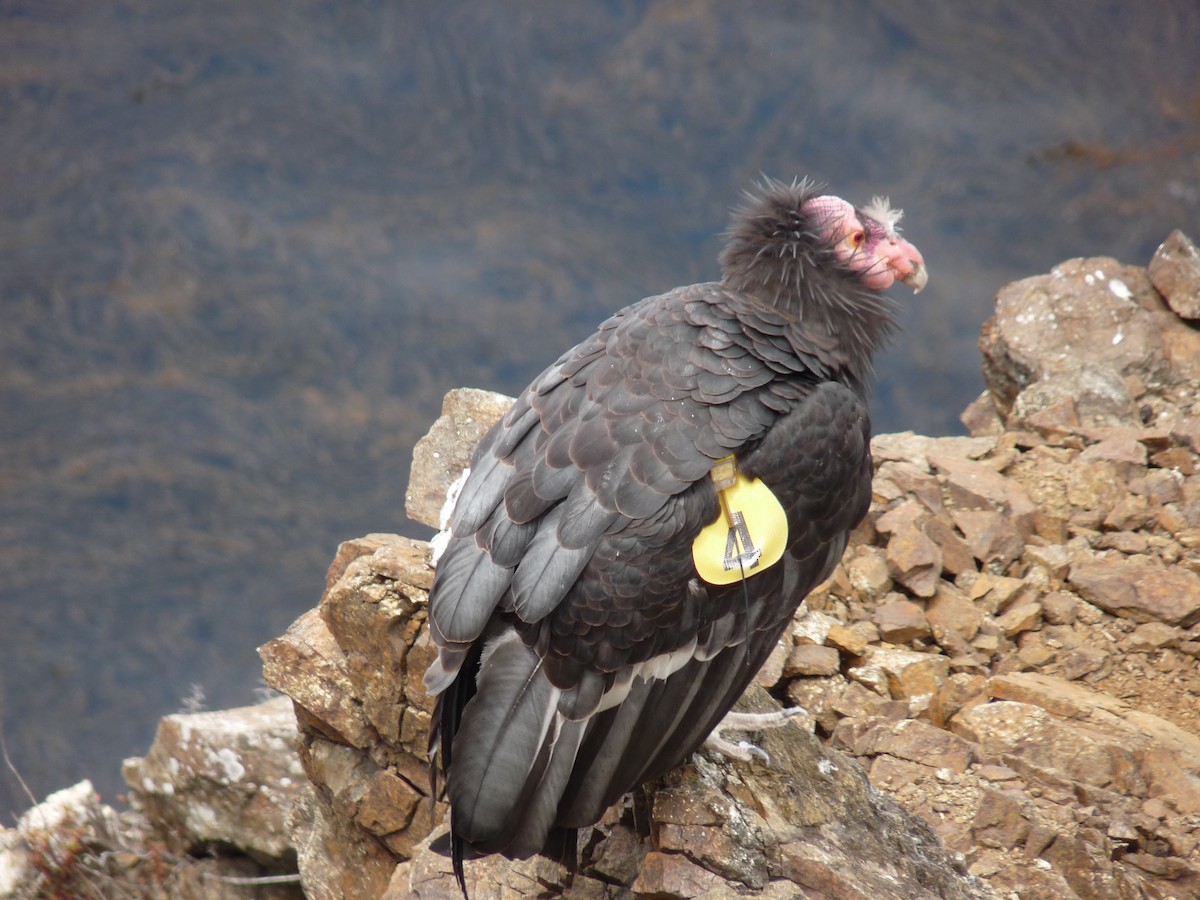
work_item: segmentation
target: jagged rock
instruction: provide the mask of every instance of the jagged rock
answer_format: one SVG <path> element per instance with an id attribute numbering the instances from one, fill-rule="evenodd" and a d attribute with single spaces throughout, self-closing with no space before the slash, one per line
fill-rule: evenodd
<path id="1" fill-rule="evenodd" d="M 1174 230 L 1156 251 L 1148 267 L 1149 278 L 1174 312 L 1184 319 L 1200 319 L 1200 250 L 1182 231 Z"/>
<path id="2" fill-rule="evenodd" d="M 1116 383 L 1107 381 L 1107 372 L 1120 377 L 1136 375 L 1145 383 L 1161 381 L 1166 367 L 1161 330 L 1150 309 L 1161 305 L 1144 269 L 1121 265 L 1110 258 L 1069 260 L 1057 266 L 1047 275 L 1025 279 L 1003 288 L 996 300 L 996 315 L 984 325 L 981 342 L 984 358 L 984 376 L 998 411 L 1005 419 L 1022 393 L 1035 383 L 1056 381 L 1065 386 L 1058 396 L 1066 398 L 1098 397 L 1097 412 L 1107 411 L 1106 404 L 1112 399 L 1114 419 L 1123 421 L 1132 408 L 1122 400 L 1129 395 L 1126 388 L 1112 396 Z M 1038 403 L 1043 410 L 1050 404 Z"/>
<path id="3" fill-rule="evenodd" d="M 1007 425 L 1019 428 L 1027 428 L 1053 439 L 1077 432 L 1084 426 L 1114 426 L 1133 421 L 1137 414 L 1137 406 L 1127 384 L 1118 371 L 1096 363 L 1081 361 L 1078 366 L 1065 372 L 1056 372 L 1041 378 L 1019 393 L 1013 401 Z"/>
<path id="4" fill-rule="evenodd" d="M 839 623 L 834 623 L 827 631 L 825 643 L 850 656 L 862 656 L 867 649 L 868 641 L 862 634 Z"/>
<path id="5" fill-rule="evenodd" d="M 893 579 L 906 587 L 919 597 L 932 596 L 943 568 L 943 559 L 940 549 L 916 525 L 907 525 L 896 529 L 892 534 L 886 549 L 887 570 Z"/>
<path id="6" fill-rule="evenodd" d="M 1010 609 L 997 618 L 997 623 L 1007 637 L 1012 638 L 1023 632 L 1030 631 L 1038 627 L 1041 621 L 1043 610 L 1039 602 L 1021 604 Z"/>
<path id="7" fill-rule="evenodd" d="M 1075 621 L 1078 601 L 1074 595 L 1064 591 L 1056 591 L 1043 597 L 1041 603 L 1043 610 L 1044 621 L 1051 625 L 1069 625 Z"/>
<path id="8" fill-rule="evenodd" d="M 982 573 L 972 583 L 968 593 L 969 599 L 979 605 L 981 609 L 994 615 L 1012 606 L 1029 593 L 1029 587 L 1022 579 L 987 573 Z"/>
<path id="9" fill-rule="evenodd" d="M 863 664 L 851 670 L 851 677 L 863 684 L 876 686 L 879 693 L 886 697 L 905 700 L 933 694 L 945 680 L 949 672 L 949 661 L 946 657 L 936 654 L 897 649 L 873 648 L 866 657 Z"/>
<path id="10" fill-rule="evenodd" d="M 1060 833 L 1041 855 L 1056 871 L 1061 872 L 1070 889 L 1080 898 L 1136 897 L 1145 895 L 1139 889 L 1136 878 L 1126 868 L 1114 866 L 1107 839 L 1099 829 L 1085 827 L 1071 833 Z"/>
<path id="11" fill-rule="evenodd" d="M 1024 537 L 1008 514 L 991 510 L 954 510 L 952 521 L 962 534 L 974 558 L 985 564 L 995 562 L 1006 565 L 1018 557 L 1024 549 Z"/>
<path id="12" fill-rule="evenodd" d="M 222 711 L 172 715 L 161 719 L 153 746 L 145 757 L 126 760 L 123 770 L 132 802 L 163 828 L 175 833 L 183 848 L 196 848 L 215 843 L 231 844 L 249 856 L 267 860 L 286 860 L 294 853 L 284 825 L 296 791 L 305 783 L 304 772 L 295 753 L 297 730 L 291 702 L 285 697 L 277 697 L 257 706 Z"/>
<path id="13" fill-rule="evenodd" d="M 1076 647 L 1062 653 L 1055 657 L 1054 666 L 1056 673 L 1065 679 L 1071 681 L 1103 673 L 1111 668 L 1112 664 L 1108 654 L 1099 649 L 1088 647 Z"/>
<path id="14" fill-rule="evenodd" d="M 971 402 L 960 416 L 960 420 L 971 436 L 976 437 L 996 436 L 1002 433 L 1004 429 L 1004 424 L 997 410 L 991 394 L 985 390 L 975 400 Z"/>
<path id="15" fill-rule="evenodd" d="M 782 674 L 787 678 L 794 678 L 800 676 L 830 676 L 836 674 L 840 667 L 840 656 L 834 648 L 810 645 L 797 645 L 791 649 Z"/>
<path id="16" fill-rule="evenodd" d="M 952 631 L 964 640 L 969 641 L 978 633 L 983 617 L 981 610 L 965 594 L 960 588 L 949 582 L 941 581 L 925 609 L 925 615 L 933 630 L 936 639 L 940 632 Z"/>
<path id="17" fill-rule="evenodd" d="M 892 586 L 888 563 L 883 552 L 865 552 L 854 557 L 845 564 L 846 574 L 852 586 L 867 596 L 877 598 L 883 596 Z"/>
<path id="18" fill-rule="evenodd" d="M 803 604 L 793 624 L 793 638 L 796 644 L 809 644 L 819 646 L 824 645 L 832 629 L 841 624 L 828 615 L 808 609 Z"/>
<path id="19" fill-rule="evenodd" d="M 981 846 L 1005 849 L 1022 845 L 1029 833 L 1029 824 L 1023 815 L 1020 795 L 1015 792 L 984 789 L 979 807 L 971 826 L 973 836 Z"/>
<path id="20" fill-rule="evenodd" d="M 1158 621 L 1186 627 L 1200 620 L 1200 576 L 1184 568 L 1168 567 L 1146 559 L 1116 559 L 1098 558 L 1072 566 L 1068 581 L 1084 599 L 1113 613 L 1139 622 Z"/>
<path id="21" fill-rule="evenodd" d="M 330 808 L 339 815 L 360 825 L 368 832 L 379 837 L 388 848 L 401 857 L 410 857 L 414 845 L 424 835 L 411 833 L 409 827 L 418 811 L 423 809 L 428 816 L 429 804 L 426 795 L 412 786 L 395 768 L 380 766 L 370 758 L 345 745 L 313 737 L 306 749 L 306 758 L 314 782 L 324 787 Z"/>
<path id="22" fill-rule="evenodd" d="M 785 637 L 779 640 L 755 677 L 756 683 L 765 688 L 770 688 L 779 683 L 788 659 L 791 648 L 791 642 Z"/>
<path id="23" fill-rule="evenodd" d="M 260 648 L 268 683 L 293 697 L 301 730 L 299 756 L 309 780 L 319 789 L 310 804 L 347 837 L 333 842 L 308 841 L 300 866 L 308 891 L 311 872 L 332 873 L 321 880 L 344 886 L 360 865 L 334 858 L 343 844 L 353 848 L 353 856 L 388 860 L 388 874 L 398 860 L 409 858 L 434 825 L 436 811 L 429 795 L 430 775 L 426 749 L 431 700 L 425 692 L 422 676 L 433 656 L 425 625 L 425 600 L 431 577 L 426 544 L 397 536 L 371 538 L 341 547 L 336 563 L 342 572 L 327 590 L 318 608 L 301 616 L 285 634 Z M 372 876 L 377 882 L 380 863 L 371 865 Z M 308 828 L 307 820 L 297 819 L 295 826 Z M 348 559 L 355 547 L 362 555 Z"/>
<path id="24" fill-rule="evenodd" d="M 882 722 L 870 728 L 858 742 L 856 753 L 860 755 L 872 755 L 885 754 L 940 769 L 946 769 L 959 773 L 965 772 L 975 756 L 972 745 L 955 734 L 917 720 L 908 719 L 897 722 Z"/>
<path id="25" fill-rule="evenodd" d="M 735 883 L 725 887 L 725 896 L 738 885 L 750 886 L 762 876 L 785 879 L 809 891 L 833 891 L 833 896 L 905 896 L 922 892 L 941 897 L 984 897 L 988 892 L 957 875 L 929 830 L 914 830 L 896 805 L 877 803 L 859 767 L 840 754 L 823 747 L 814 737 L 798 730 L 764 735 L 763 747 L 790 777 L 781 778 L 767 767 L 737 767 L 733 772 L 702 757 L 667 779 L 666 789 L 674 799 L 664 811 L 665 817 L 710 819 L 707 841 L 703 830 L 685 846 L 685 855 L 710 870 L 719 870 Z M 725 831 L 741 851 L 715 858 L 707 848 L 718 846 L 717 836 Z M 709 814 L 679 814 L 697 805 Z"/>
<path id="26" fill-rule="evenodd" d="M 7 900 L 71 897 L 137 897 L 149 900 L 171 900 L 181 897 L 197 900 L 236 900 L 250 896 L 263 900 L 300 900 L 301 895 L 287 873 L 289 867 L 276 864 L 264 866 L 222 844 L 223 852 L 213 855 L 207 847 L 203 857 L 182 856 L 174 846 L 178 834 L 163 834 L 162 824 L 148 819 L 138 811 L 119 812 L 101 802 L 89 781 L 54 793 L 22 815 L 14 829 L 0 828 L 0 898 Z"/>
<path id="27" fill-rule="evenodd" d="M 311 900 L 339 900 L 352 897 L 380 897 L 386 891 L 396 864 L 396 857 L 350 819 L 336 813 L 311 784 L 298 795 L 288 823 L 290 837 L 295 843 L 305 896 Z"/>
<path id="28" fill-rule="evenodd" d="M 933 695 L 928 712 L 931 723 L 942 729 L 948 728 L 952 717 L 962 710 L 987 702 L 987 679 L 980 674 L 971 674 L 961 672 L 950 675 Z"/>
<path id="29" fill-rule="evenodd" d="M 1025 580 L 1036 582 L 1038 586 L 1053 590 L 1061 588 L 1068 574 L 1072 556 L 1064 546 L 1056 544 L 1046 545 L 1026 545 L 1021 561 L 1026 570 Z"/>
<path id="30" fill-rule="evenodd" d="M 957 576 L 976 572 L 975 553 L 968 541 L 955 529 L 954 521 L 943 518 L 933 518 L 924 523 L 924 532 L 942 551 L 943 571 L 951 576 Z"/>
<path id="31" fill-rule="evenodd" d="M 268 683 L 289 695 L 295 704 L 302 729 L 315 726 L 323 733 L 353 746 L 366 747 L 371 741 L 370 728 L 349 678 L 344 656 L 318 611 L 314 609 L 302 614 L 283 636 L 259 648 L 264 660 L 264 677 Z"/>
<path id="32" fill-rule="evenodd" d="M 1173 809 L 1192 811 L 1197 800 L 1196 777 L 1182 774 L 1200 758 L 1200 737 L 1156 716 L 1133 708 L 1113 697 L 1052 676 L 1021 673 L 990 679 L 990 692 L 998 701 L 975 706 L 952 719 L 953 730 L 979 745 L 984 755 L 1014 764 L 1039 779 L 1060 779 L 1137 797 L 1164 797 Z"/>
<path id="33" fill-rule="evenodd" d="M 952 724 L 956 732 L 968 740 L 979 745 L 986 758 L 1007 761 L 1009 765 L 1025 764 L 1050 772 L 1061 772 L 1069 780 L 1085 785 L 1125 792 L 1145 793 L 1146 784 L 1135 775 L 1135 762 L 1132 752 L 1115 736 L 1082 726 L 1071 726 L 1052 716 L 1042 707 L 1013 701 L 998 701 L 974 707 L 956 716 Z"/>
<path id="34" fill-rule="evenodd" d="M 1110 471 L 1122 482 L 1127 482 L 1136 477 L 1145 476 L 1147 467 L 1147 450 L 1135 432 L 1126 431 L 1103 439 L 1085 448 L 1077 458 L 1077 462 L 1082 463 L 1097 461 L 1112 463 Z"/>
<path id="35" fill-rule="evenodd" d="M 947 453 L 938 452 L 929 456 L 952 508 L 962 510 L 987 510 L 1004 512 L 1014 519 L 1016 526 L 1028 534 L 1035 507 L 1020 484 L 1003 476 L 986 464 Z"/>
<path id="36" fill-rule="evenodd" d="M 690 861 L 686 856 L 676 853 L 660 853 L 656 851 L 648 855 L 644 862 L 642 870 L 631 886 L 631 890 L 637 895 L 666 898 L 681 898 L 711 896 L 725 885 L 717 874 Z"/>
<path id="37" fill-rule="evenodd" d="M 491 425 L 507 412 L 513 399 L 494 392 L 468 388 L 460 388 L 449 392 L 444 399 L 441 415 L 427 435 L 416 443 L 413 453 L 413 462 L 406 495 L 406 509 L 410 519 L 440 530 L 443 510 L 450 485 L 469 464 L 473 449 Z"/>
<path id="38" fill-rule="evenodd" d="M 874 619 L 882 639 L 891 643 L 906 643 L 931 636 L 931 629 L 924 612 L 920 606 L 897 595 L 895 599 L 880 604 L 875 611 Z"/>
<path id="39" fill-rule="evenodd" d="M 1151 652 L 1177 644 L 1182 633 L 1181 629 L 1156 621 L 1152 621 L 1140 625 L 1130 634 L 1124 643 L 1124 649 L 1130 652 Z"/>

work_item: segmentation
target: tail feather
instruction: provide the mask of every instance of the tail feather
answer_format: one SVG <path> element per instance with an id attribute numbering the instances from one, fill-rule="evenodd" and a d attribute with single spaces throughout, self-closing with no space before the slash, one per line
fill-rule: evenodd
<path id="1" fill-rule="evenodd" d="M 603 700 L 606 689 L 606 676 L 602 673 L 585 669 L 575 687 L 563 691 L 556 710 L 565 718 L 576 722 L 585 721 L 595 713 Z"/>
<path id="2" fill-rule="evenodd" d="M 570 827 L 583 827 L 595 821 L 594 810 L 598 809 L 602 812 L 607 806 L 603 799 L 609 793 L 615 772 L 621 762 L 625 749 L 632 740 L 640 719 L 641 711 L 651 688 L 650 682 L 635 677 L 622 704 L 608 708 L 592 719 L 593 728 L 578 755 L 575 775 L 567 789 L 568 804 L 560 816 L 560 823 Z"/>
<path id="3" fill-rule="evenodd" d="M 452 737 L 456 752 L 449 764 L 448 781 L 451 805 L 455 812 L 454 830 L 467 842 L 482 848 L 499 842 L 507 843 L 505 831 L 513 817 L 514 810 L 530 779 L 540 780 L 539 763 L 547 757 L 543 751 L 561 692 L 544 677 L 541 660 L 524 645 L 517 634 L 510 632 L 494 640 L 483 652 L 478 679 L 478 691 L 464 711 L 458 732 Z"/>
<path id="4" fill-rule="evenodd" d="M 746 669 L 746 645 L 738 644 L 709 660 L 694 660 L 665 680 L 636 678 L 623 703 L 596 716 L 595 727 L 581 745 L 574 775 L 564 792 L 569 801 L 560 812 L 559 824 L 578 828 L 595 821 L 629 786 L 653 778 L 675 766 L 702 742 L 725 711 L 732 704 L 756 669 Z"/>
<path id="5" fill-rule="evenodd" d="M 544 851 L 549 836 L 555 824 L 562 794 L 571 774 L 586 726 L 585 722 L 562 720 L 560 716 L 555 722 L 560 726 L 551 746 L 549 762 L 537 784 L 533 785 L 521 815 L 515 819 L 506 851 L 512 857 L 525 858 Z"/>

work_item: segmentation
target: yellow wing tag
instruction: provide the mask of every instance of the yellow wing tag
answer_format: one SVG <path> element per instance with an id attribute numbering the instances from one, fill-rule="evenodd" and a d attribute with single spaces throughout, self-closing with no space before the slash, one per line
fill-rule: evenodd
<path id="1" fill-rule="evenodd" d="M 769 568 L 781 558 L 787 542 L 787 519 L 781 504 L 767 486 L 759 479 L 748 479 L 738 471 L 735 458 L 731 455 L 718 460 L 711 473 L 721 505 L 721 514 L 714 522 L 703 528 L 693 543 L 693 558 L 697 572 L 707 582 L 718 585 L 731 584 Z"/>

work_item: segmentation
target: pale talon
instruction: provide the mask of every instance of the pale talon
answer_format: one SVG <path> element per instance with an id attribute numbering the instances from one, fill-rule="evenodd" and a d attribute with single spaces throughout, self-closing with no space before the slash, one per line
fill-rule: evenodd
<path id="1" fill-rule="evenodd" d="M 724 731 L 755 731 L 778 728 L 794 717 L 807 714 L 806 710 L 798 706 L 776 711 L 761 713 L 730 712 L 721 721 L 705 741 L 704 746 L 708 749 L 737 760 L 746 761 L 756 758 L 769 765 L 770 757 L 765 751 L 748 741 L 742 741 L 735 743 L 723 736 Z"/>
<path id="2" fill-rule="evenodd" d="M 765 765 L 770 765 L 770 757 L 765 751 L 748 741 L 743 741 L 738 743 L 738 747 L 746 753 L 748 757 L 752 757 L 760 759 Z"/>
<path id="3" fill-rule="evenodd" d="M 769 765 L 770 761 L 769 756 L 760 748 L 748 741 L 732 742 L 719 734 L 720 725 L 705 741 L 704 747 L 732 759 L 747 762 L 756 758 Z"/>

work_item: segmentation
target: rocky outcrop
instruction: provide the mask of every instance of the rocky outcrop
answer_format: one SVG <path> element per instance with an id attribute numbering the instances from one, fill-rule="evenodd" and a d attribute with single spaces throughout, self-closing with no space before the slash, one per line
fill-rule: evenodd
<path id="1" fill-rule="evenodd" d="M 433 654 L 426 629 L 424 603 L 431 580 L 427 545 L 396 536 L 374 535 L 341 547 L 338 566 L 344 566 L 316 610 L 300 618 L 284 636 L 262 647 L 267 681 L 295 698 L 301 725 L 300 756 L 315 789 L 302 800 L 304 813 L 293 818 L 306 837 L 298 840 L 300 872 L 309 896 L 459 897 L 448 859 L 429 850 L 429 837 L 444 830 L 444 806 L 432 803 L 425 749 L 431 703 L 420 679 Z M 648 896 L 690 896 L 752 889 L 789 897 L 800 885 L 844 896 L 909 896 L 923 884 L 945 898 L 987 896 L 962 875 L 926 825 L 872 789 L 858 765 L 796 726 L 763 737 L 772 765 L 740 764 L 702 754 L 669 778 L 631 797 L 585 837 L 581 868 L 571 883 L 574 896 L 611 896 L 617 887 Z M 472 896 L 534 896 L 547 884 L 563 883 L 567 874 L 543 859 L 516 863 L 496 858 L 467 865 Z M 766 709 L 779 704 L 761 689 L 747 701 Z M 457 414 L 457 397 L 449 398 L 450 416 Z M 339 839 L 317 841 L 323 831 Z"/>
<path id="2" fill-rule="evenodd" d="M 1200 666 L 1200 480 L 1194 474 L 1200 438 L 1200 334 L 1179 316 L 1200 284 L 1188 239 L 1175 233 L 1147 272 L 1106 259 L 1074 260 L 1003 290 L 981 340 L 989 391 L 964 415 L 973 437 L 933 439 L 894 435 L 876 439 L 875 505 L 837 573 L 809 604 L 867 637 L 867 655 L 843 660 L 843 675 L 788 684 L 789 695 L 808 706 L 838 744 L 868 763 L 872 780 L 925 818 L 990 886 L 1026 897 L 1193 896 L 1200 892 Z M 942 552 L 922 570 L 911 562 L 922 533 Z M 920 669 L 917 681 L 896 665 L 873 672 L 880 651 Z M 845 697 L 854 692 L 866 702 L 848 708 Z"/>
<path id="3" fill-rule="evenodd" d="M 1192 320 L 1200 319 L 1200 252 L 1191 239 L 1180 231 L 1176 230 L 1167 238 L 1148 266 L 1148 276 L 1174 313 L 1183 319 Z"/>
<path id="4" fill-rule="evenodd" d="M 285 825 L 296 793 L 305 782 L 304 773 L 292 751 L 298 734 L 290 700 L 279 696 L 258 706 L 224 711 L 170 715 L 161 720 L 154 744 L 146 757 L 127 760 L 124 769 L 132 803 L 172 835 L 181 851 L 220 843 L 235 846 L 239 852 L 269 864 L 285 864 L 295 855 Z"/>
<path id="5" fill-rule="evenodd" d="M 131 809 L 120 812 L 103 803 L 87 781 L 57 792 L 25 813 L 14 829 L 0 829 L 0 898 L 137 898 L 215 900 L 254 897 L 263 900 L 294 900 L 302 896 L 286 817 L 305 779 L 294 752 L 297 730 L 290 700 L 277 698 L 255 707 L 166 717 L 161 721 L 155 743 L 146 757 L 126 761 Z"/>
<path id="6" fill-rule="evenodd" d="M 304 815 L 293 815 L 293 822 L 307 837 L 297 842 L 300 870 L 310 897 L 379 896 L 386 888 L 398 862 L 410 858 L 445 810 L 432 801 L 426 747 L 432 701 L 424 690 L 422 675 L 434 655 L 425 624 L 425 600 L 432 578 L 427 544 L 391 535 L 374 535 L 341 545 L 330 576 L 331 584 L 319 606 L 296 621 L 286 634 L 261 648 L 267 682 L 293 697 L 301 730 L 298 754 L 315 789 L 304 796 Z M 330 828 L 315 827 L 312 823 L 329 822 Z"/>
<path id="7" fill-rule="evenodd" d="M 1193 244 L 1176 232 L 1145 270 L 1106 259 L 1074 260 L 1003 289 L 981 339 L 988 391 L 964 413 L 968 437 L 878 436 L 873 505 L 832 578 L 814 592 L 743 702 L 755 708 L 799 703 L 809 716 L 760 737 L 772 763 L 734 763 L 702 753 L 662 781 L 630 795 L 585 836 L 571 896 L 721 897 L 726 896 L 1125 898 L 1200 896 L 1200 388 L 1200 333 L 1193 322 L 1200 283 Z M 431 792 L 425 749 L 430 705 L 420 677 L 432 656 L 423 608 L 432 575 L 427 544 L 391 535 L 370 535 L 339 547 L 321 603 L 261 650 L 268 681 L 291 697 L 296 724 L 278 707 L 165 719 L 154 750 L 126 767 L 137 809 L 118 816 L 83 787 L 2 836 L 0 858 L 25 865 L 14 884 L 59 884 L 64 862 L 93 875 L 98 863 L 144 874 L 147 844 L 177 864 L 227 867 L 186 877 L 217 897 L 239 866 L 245 891 L 288 891 L 260 879 L 290 866 L 289 843 L 307 896 L 457 897 L 448 862 L 428 847 L 443 826 L 444 809 Z M 506 399 L 483 391 L 449 394 L 442 417 L 416 450 L 408 501 L 414 519 L 438 526 L 446 489 Z M 568 877 L 545 860 L 468 862 L 473 897 L 537 896 Z M 106 852 L 114 834 L 141 836 Z M 295 740 L 299 756 L 289 757 L 278 744 Z M 250 759 L 251 747 L 279 759 Z"/>

